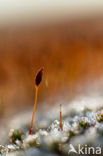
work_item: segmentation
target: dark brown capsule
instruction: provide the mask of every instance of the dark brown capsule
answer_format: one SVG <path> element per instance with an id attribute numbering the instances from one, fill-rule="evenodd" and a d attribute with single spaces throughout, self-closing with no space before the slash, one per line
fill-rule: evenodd
<path id="1" fill-rule="evenodd" d="M 39 69 L 37 73 L 35 78 L 35 82 L 36 86 L 40 86 L 39 85 L 42 80 L 43 68 Z"/>

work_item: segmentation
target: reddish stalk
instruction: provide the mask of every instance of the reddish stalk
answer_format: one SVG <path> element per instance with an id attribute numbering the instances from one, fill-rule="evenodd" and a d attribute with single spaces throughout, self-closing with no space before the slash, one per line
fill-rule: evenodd
<path id="1" fill-rule="evenodd" d="M 62 115 L 62 109 L 61 111 L 62 104 L 60 104 L 60 121 L 59 125 L 61 129 L 62 130 L 63 130 L 63 126 Z"/>
<path id="2" fill-rule="evenodd" d="M 36 92 L 34 105 L 32 117 L 31 123 L 30 134 L 31 135 L 32 134 L 32 130 L 34 118 L 36 107 L 37 103 L 38 91 L 38 86 L 36 86 Z"/>
<path id="3" fill-rule="evenodd" d="M 42 75 L 43 69 L 42 67 L 37 73 L 35 79 L 35 84 L 36 92 L 34 105 L 32 117 L 30 131 L 29 133 L 31 136 L 32 132 L 33 124 L 35 112 L 37 103 L 38 91 L 39 85 L 42 79 Z"/>

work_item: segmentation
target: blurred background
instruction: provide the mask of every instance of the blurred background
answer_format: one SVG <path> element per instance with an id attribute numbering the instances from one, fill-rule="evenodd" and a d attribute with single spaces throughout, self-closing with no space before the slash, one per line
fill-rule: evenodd
<path id="1" fill-rule="evenodd" d="M 87 1 L 79 0 L 54 0 L 40 0 L 36 1 L 28 0 L 0 0 L 0 119 L 8 118 L 12 115 L 16 114 L 25 110 L 32 110 L 34 101 L 35 93 L 35 89 L 34 80 L 36 72 L 40 67 L 44 67 L 44 71 L 43 80 L 40 86 L 39 90 L 38 105 L 38 109 L 42 108 L 47 109 L 50 107 L 54 107 L 58 103 L 65 103 L 65 100 L 70 100 L 77 96 L 84 94 L 88 94 L 95 91 L 102 94 L 103 84 L 103 14 L 103 0 L 85 0 Z"/>

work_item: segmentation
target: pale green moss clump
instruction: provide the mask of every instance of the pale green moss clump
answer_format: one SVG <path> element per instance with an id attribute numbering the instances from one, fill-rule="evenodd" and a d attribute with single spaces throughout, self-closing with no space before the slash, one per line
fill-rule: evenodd
<path id="1" fill-rule="evenodd" d="M 64 156 L 68 156 L 69 146 L 70 144 L 74 144 L 75 150 L 78 143 L 83 144 L 94 146 L 98 146 L 98 142 L 101 147 L 103 146 L 103 111 L 93 110 L 92 112 L 90 109 L 84 108 L 84 110 L 77 114 L 75 113 L 71 117 L 71 114 L 67 113 L 63 119 L 63 126 L 61 130 L 59 122 L 61 121 L 57 120 L 52 120 L 52 122 L 49 118 L 45 119 L 42 120 L 48 121 L 45 128 L 40 128 L 42 124 L 40 126 L 36 132 L 35 130 L 35 134 L 29 135 L 29 128 L 25 130 L 22 125 L 23 130 L 19 129 L 11 129 L 9 135 L 9 140 L 10 144 L 4 146 L 0 146 L 0 153 L 1 155 L 5 154 L 7 156 L 19 156 L 21 155 L 26 156 L 24 155 L 29 156 L 36 155 L 35 153 L 37 152 L 37 156 L 39 156 L 51 154 L 51 156 L 57 156 L 61 155 Z"/>
<path id="2" fill-rule="evenodd" d="M 97 113 L 97 117 L 96 117 L 98 122 L 103 122 L 103 111 L 101 111 Z"/>
<path id="3" fill-rule="evenodd" d="M 78 123 L 79 127 L 83 129 L 86 129 L 90 127 L 90 123 L 86 120 L 84 119 L 86 118 L 79 120 Z"/>
<path id="4" fill-rule="evenodd" d="M 16 129 L 11 129 L 9 133 L 9 139 L 10 143 L 16 143 L 17 139 L 18 141 L 22 141 L 23 140 L 24 132 L 22 130 L 18 129 L 14 130 Z"/>

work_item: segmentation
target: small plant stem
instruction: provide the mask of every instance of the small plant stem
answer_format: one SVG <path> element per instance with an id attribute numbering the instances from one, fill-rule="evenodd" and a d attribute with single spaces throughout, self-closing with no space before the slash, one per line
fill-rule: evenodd
<path id="1" fill-rule="evenodd" d="M 62 115 L 62 110 L 61 109 L 62 105 L 60 103 L 60 125 L 59 123 L 61 130 L 63 130 L 63 126 Z"/>
<path id="2" fill-rule="evenodd" d="M 37 103 L 38 92 L 38 88 L 40 87 L 36 86 L 36 92 L 34 105 L 32 117 L 31 123 L 30 132 L 29 134 L 31 135 L 32 133 L 33 124 L 35 112 Z"/>

